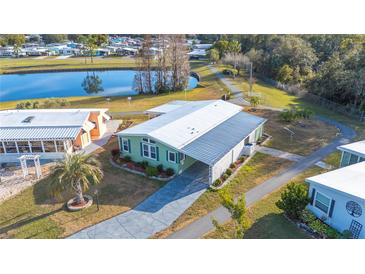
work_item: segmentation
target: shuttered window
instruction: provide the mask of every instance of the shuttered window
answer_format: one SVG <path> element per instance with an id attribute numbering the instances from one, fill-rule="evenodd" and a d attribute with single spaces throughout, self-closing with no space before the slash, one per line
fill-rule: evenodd
<path id="1" fill-rule="evenodd" d="M 328 214 L 330 206 L 331 200 L 331 199 L 324 195 L 319 192 L 316 193 L 316 194 L 314 206 L 322 211 L 326 214 Z"/>

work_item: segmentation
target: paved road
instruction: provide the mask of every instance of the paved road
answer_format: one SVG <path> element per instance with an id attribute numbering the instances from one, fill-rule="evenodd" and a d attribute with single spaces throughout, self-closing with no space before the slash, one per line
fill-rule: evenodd
<path id="1" fill-rule="evenodd" d="M 232 84 L 230 80 L 228 79 L 212 65 L 210 65 L 208 66 L 211 71 L 216 74 L 219 79 L 226 85 L 231 92 L 231 98 L 230 102 L 235 103 L 241 105 L 250 105 L 250 103 L 243 98 L 243 94 L 242 91 Z"/>
<path id="2" fill-rule="evenodd" d="M 112 238 L 116 239 L 137 238 L 147 238 L 164 229 L 171 225 L 173 221 L 177 219 L 208 187 L 208 170 L 207 166 L 201 163 L 197 162 L 183 173 L 168 183 L 133 209 L 76 233 L 69 237 L 72 239 L 103 239 Z"/>
<path id="3" fill-rule="evenodd" d="M 335 126 L 340 130 L 341 134 L 338 136 L 329 144 L 316 151 L 311 155 L 306 157 L 301 161 L 294 164 L 291 167 L 280 174 L 271 178 L 263 183 L 255 187 L 246 193 L 246 202 L 247 206 L 250 206 L 275 190 L 289 182 L 291 178 L 296 176 L 325 157 L 336 150 L 337 146 L 350 142 L 350 140 L 356 137 L 355 131 L 344 125 L 335 121 L 322 117 L 317 117 L 318 119 Z M 216 219 L 221 223 L 227 222 L 230 218 L 230 213 L 222 206 L 199 219 L 182 229 L 168 236 L 168 238 L 177 239 L 193 239 L 200 238 L 209 231 L 213 229 L 212 218 Z"/>

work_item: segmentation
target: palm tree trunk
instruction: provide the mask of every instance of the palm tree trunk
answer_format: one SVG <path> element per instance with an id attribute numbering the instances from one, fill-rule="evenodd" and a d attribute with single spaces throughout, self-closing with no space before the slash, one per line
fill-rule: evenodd
<path id="1" fill-rule="evenodd" d="M 81 186 L 80 181 L 77 181 L 76 186 L 76 203 L 79 204 L 84 204 L 85 202 Z"/>

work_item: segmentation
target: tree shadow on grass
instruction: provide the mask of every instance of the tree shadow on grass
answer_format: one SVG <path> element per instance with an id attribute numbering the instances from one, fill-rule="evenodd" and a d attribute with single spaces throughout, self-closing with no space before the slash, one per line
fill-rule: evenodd
<path id="1" fill-rule="evenodd" d="M 260 218 L 246 231 L 244 239 L 308 239 L 309 237 L 292 223 L 286 219 L 282 213 L 280 214 L 270 213 Z"/>

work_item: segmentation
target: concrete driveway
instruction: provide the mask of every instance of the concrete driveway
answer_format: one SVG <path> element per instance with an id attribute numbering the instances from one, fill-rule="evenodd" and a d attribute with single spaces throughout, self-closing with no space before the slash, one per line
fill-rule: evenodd
<path id="1" fill-rule="evenodd" d="M 69 237 L 72 239 L 98 239 L 115 238 L 119 239 L 128 238 L 147 238 L 168 227 L 208 188 L 208 167 L 202 163 L 198 162 L 189 168 L 183 173 L 172 180 L 133 209 L 107 220 L 78 232 Z"/>

